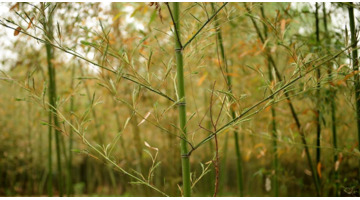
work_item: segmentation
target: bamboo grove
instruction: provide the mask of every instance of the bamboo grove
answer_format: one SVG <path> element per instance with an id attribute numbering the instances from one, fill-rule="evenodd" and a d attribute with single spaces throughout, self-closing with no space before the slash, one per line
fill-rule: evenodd
<path id="1" fill-rule="evenodd" d="M 360 196 L 360 86 L 358 50 L 360 3 L 237 3 L 233 2 L 167 3 L 24 3 L 0 3 L 0 11 L 5 13 L 1 19 L 1 42 L 0 86 L 2 93 L 0 101 L 1 126 L 0 167 L 0 196 L 262 196 Z"/>

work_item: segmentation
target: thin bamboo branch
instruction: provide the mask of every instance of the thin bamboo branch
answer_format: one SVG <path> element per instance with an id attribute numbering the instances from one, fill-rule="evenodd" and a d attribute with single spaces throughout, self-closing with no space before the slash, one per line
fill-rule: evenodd
<path id="1" fill-rule="evenodd" d="M 181 49 L 183 48 L 180 38 L 179 31 L 177 27 L 177 23 L 176 25 L 175 20 L 172 13 L 171 9 L 169 5 L 169 3 L 165 3 L 167 7 L 173 23 L 174 27 L 175 31 L 174 29 L 176 36 L 176 38 L 180 48 Z"/>
<path id="2" fill-rule="evenodd" d="M 202 30 L 219 12 L 229 3 L 227 2 L 225 2 L 210 18 L 205 22 L 193 36 L 183 45 L 182 49 L 185 49 L 187 45 L 189 45 L 193 40 Z"/>

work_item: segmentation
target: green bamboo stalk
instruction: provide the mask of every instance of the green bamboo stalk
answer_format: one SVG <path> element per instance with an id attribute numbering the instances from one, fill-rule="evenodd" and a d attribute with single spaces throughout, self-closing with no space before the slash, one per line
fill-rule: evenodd
<path id="1" fill-rule="evenodd" d="M 69 155 L 68 162 L 68 168 L 67 187 L 67 196 L 69 196 L 73 194 L 73 190 L 72 171 L 72 157 L 73 139 L 73 129 L 70 129 L 69 136 L 69 140 L 68 151 Z M 70 122 L 73 123 L 73 117 L 72 117 L 74 110 L 74 97 L 73 94 L 70 98 L 70 113 L 71 117 L 70 118 Z M 72 66 L 71 77 L 71 90 L 73 93 L 74 88 L 75 70 L 75 65 Z"/>
<path id="2" fill-rule="evenodd" d="M 55 69 L 52 63 L 54 56 L 53 54 L 54 50 L 48 43 L 46 43 L 47 61 L 48 65 L 49 87 L 49 97 L 51 118 L 53 119 L 55 127 L 55 135 L 56 153 L 57 165 L 59 177 L 58 181 L 59 183 L 59 196 L 63 196 L 63 185 L 62 176 L 61 159 L 60 138 L 60 134 L 61 134 L 58 128 L 60 127 L 59 121 L 57 116 L 56 114 L 57 110 L 56 101 L 57 97 L 56 90 L 56 74 Z M 45 25 L 45 29 L 47 33 L 48 38 L 53 41 L 53 32 L 52 28 L 53 24 L 52 18 L 53 16 L 53 12 L 55 8 L 50 6 L 49 8 L 49 12 L 46 24 Z"/>
<path id="3" fill-rule="evenodd" d="M 334 165 L 332 166 L 336 166 L 336 162 L 338 161 L 337 144 L 337 138 L 336 117 L 336 105 L 335 101 L 336 95 L 336 90 L 330 85 L 328 92 L 330 102 L 331 116 L 331 126 L 333 142 L 334 156 Z M 323 21 L 325 33 L 325 38 L 326 44 L 330 44 L 330 40 L 328 36 L 327 15 L 325 4 L 324 1 L 322 5 L 323 9 Z M 339 173 L 337 169 L 334 169 L 335 185 L 335 196 L 340 196 L 339 191 L 339 185 L 340 187 L 339 180 Z M 328 63 L 327 70 L 329 82 L 332 82 L 332 68 Z"/>
<path id="4" fill-rule="evenodd" d="M 174 17 L 175 45 L 176 64 L 177 70 L 177 95 L 179 99 L 178 107 L 179 113 L 179 118 L 180 128 L 182 132 L 181 134 L 184 139 L 180 140 L 181 152 L 182 168 L 183 190 L 183 194 L 186 198 L 191 196 L 190 166 L 190 165 L 187 147 L 187 143 L 185 140 L 187 139 L 186 120 L 186 112 L 185 89 L 184 75 L 183 66 L 183 50 L 182 46 L 180 42 L 180 21 L 179 17 L 180 13 L 180 8 L 179 2 L 173 2 Z"/>
<path id="5" fill-rule="evenodd" d="M 350 22 L 351 39 L 352 49 L 352 62 L 354 74 L 355 92 L 356 112 L 356 117 L 358 132 L 358 148 L 360 151 L 360 78 L 358 73 L 355 73 L 359 70 L 358 61 L 357 40 L 356 36 L 355 23 L 354 11 L 353 7 L 354 5 L 351 1 L 349 7 L 348 5 L 348 10 Z M 358 182 L 360 185 L 360 168 L 359 166 L 358 169 Z M 360 167 L 360 158 L 359 160 L 359 165 Z"/>
<path id="6" fill-rule="evenodd" d="M 321 89 L 320 85 L 320 81 L 321 73 L 320 68 L 317 68 L 316 71 L 317 80 L 317 84 L 316 89 L 317 87 L 316 94 L 317 99 L 316 106 L 316 129 L 317 133 L 316 146 L 316 161 L 317 165 L 319 165 L 321 160 L 320 161 L 321 153 L 320 145 L 321 129 L 321 124 L 320 120 L 321 114 L 320 108 L 321 104 L 320 89 Z M 316 11 L 315 9 L 315 14 L 316 38 L 316 47 L 319 47 L 320 45 L 320 39 L 319 20 L 319 13 L 318 15 L 319 6 L 317 2 L 315 3 Z M 320 176 L 319 178 L 319 183 L 320 181 Z"/>
<path id="7" fill-rule="evenodd" d="M 293 118 L 295 122 L 297 128 L 300 134 L 301 138 L 304 148 L 309 167 L 312 173 L 313 182 L 314 182 L 316 188 L 316 192 L 317 196 L 320 196 L 320 186 L 318 178 L 317 172 L 313 164 L 310 153 L 305 136 L 305 134 L 297 114 L 291 100 L 287 89 L 284 89 L 284 93 Z M 281 75 L 275 62 L 268 49 L 267 47 L 265 50 L 266 55 L 268 58 L 275 71 L 276 76 L 280 82 L 283 81 L 282 75 Z M 252 13 L 249 7 L 244 3 L 246 8 L 250 15 L 250 18 L 252 22 L 260 40 L 261 40 L 262 44 L 266 43 L 265 42 L 264 38 L 261 33 L 260 30 L 251 14 Z"/>
<path id="8" fill-rule="evenodd" d="M 31 103 L 29 102 L 27 102 L 27 108 L 28 108 L 27 112 L 28 124 L 27 122 L 28 136 L 28 143 L 30 155 L 28 157 L 29 167 L 29 171 L 26 173 L 29 175 L 30 181 L 28 181 L 29 183 L 29 191 L 27 191 L 28 196 L 29 195 L 34 193 L 34 181 L 35 183 L 34 175 L 35 177 L 34 170 L 34 161 L 33 152 L 32 136 L 33 136 L 32 132 L 32 128 L 31 123 L 33 120 L 31 119 L 32 111 Z"/>
<path id="9" fill-rule="evenodd" d="M 52 126 L 48 126 L 48 176 L 47 189 L 47 193 L 49 197 L 52 197 L 53 195 L 53 186 L 52 169 Z M 50 110 L 48 118 L 49 124 L 53 123 L 52 122 L 52 114 Z"/>
<path id="10" fill-rule="evenodd" d="M 227 162 L 228 148 L 229 134 L 226 134 L 225 137 L 223 145 L 222 158 L 221 162 L 221 166 L 224 166 L 220 168 L 220 172 L 222 175 L 221 177 L 220 175 L 219 186 L 219 194 L 224 193 L 224 189 L 229 176 L 227 176 L 226 171 Z"/>
<path id="11" fill-rule="evenodd" d="M 276 114 L 275 107 L 273 106 L 271 106 L 271 121 L 273 141 L 273 153 L 274 158 L 273 163 L 274 171 L 275 173 L 273 178 L 274 186 L 274 194 L 277 198 L 279 195 L 278 176 L 279 166 L 278 161 L 278 157 L 277 148 L 278 150 L 277 143 L 277 133 L 276 118 Z M 272 82 L 274 78 L 273 77 L 271 65 L 268 57 L 267 61 L 268 67 L 268 73 L 270 82 Z M 266 24 L 264 24 L 263 23 L 265 40 L 268 38 L 268 30 Z M 265 16 L 264 5 L 263 2 L 261 8 L 260 6 L 262 16 L 265 20 Z M 274 98 L 275 97 L 270 98 L 273 100 Z"/>
<path id="12" fill-rule="evenodd" d="M 242 196 L 244 195 L 243 176 L 242 169 L 243 167 L 240 148 L 238 132 L 236 129 L 233 133 L 234 133 L 235 150 L 236 154 L 237 178 L 238 185 L 239 195 Z M 218 45 L 220 49 L 220 53 L 222 61 L 222 62 L 225 66 L 226 77 L 226 81 L 229 93 L 232 94 L 232 82 L 231 78 L 227 64 L 225 53 L 222 36 L 220 28 L 218 23 L 217 16 L 218 15 L 214 15 L 215 17 L 214 19 L 216 30 L 218 42 Z M 231 105 L 230 110 L 232 119 L 236 119 L 236 115 L 233 107 Z M 214 5 L 214 3 L 211 3 L 212 8 L 214 13 L 215 12 L 216 12 Z M 229 95 L 228 100 L 231 101 L 231 97 Z"/>
<path id="13" fill-rule="evenodd" d="M 67 150 L 67 149 L 65 145 L 64 137 L 60 137 L 60 142 L 61 148 L 60 148 L 63 154 L 63 160 L 66 162 L 64 163 L 68 163 Z"/>

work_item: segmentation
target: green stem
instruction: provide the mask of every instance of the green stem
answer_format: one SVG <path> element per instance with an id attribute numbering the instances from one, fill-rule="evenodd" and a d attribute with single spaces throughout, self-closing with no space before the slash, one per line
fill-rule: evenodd
<path id="1" fill-rule="evenodd" d="M 52 169 L 52 126 L 48 126 L 48 177 L 47 192 L 49 197 L 52 197 L 53 195 L 53 189 L 52 191 L 53 186 Z M 53 112 L 49 111 L 49 115 L 48 120 L 50 125 L 52 122 L 52 113 Z"/>
<path id="2" fill-rule="evenodd" d="M 356 117 L 358 132 L 358 149 L 360 150 L 360 99 L 360 82 L 359 75 L 360 74 L 356 73 L 359 69 L 358 63 L 357 40 L 356 36 L 355 23 L 354 11 L 353 7 L 354 5 L 351 1 L 349 7 L 348 5 L 348 10 L 350 21 L 351 40 L 352 46 L 352 62 L 354 74 L 355 90 L 356 113 Z M 359 166 L 358 169 L 358 182 L 360 185 L 360 168 Z M 359 165 L 360 167 L 360 158 L 359 160 Z"/>
<path id="3" fill-rule="evenodd" d="M 49 85 L 49 101 L 51 106 L 50 108 L 51 116 L 53 119 L 55 127 L 55 135 L 56 151 L 56 155 L 58 172 L 59 192 L 59 196 L 63 196 L 63 185 L 62 176 L 61 159 L 60 142 L 60 138 L 59 123 L 58 118 L 56 114 L 56 101 L 57 97 L 56 92 L 56 74 L 55 69 L 52 63 L 54 58 L 53 53 L 53 49 L 50 44 L 46 44 L 47 60 L 48 65 Z M 48 20 L 46 24 L 46 26 L 48 37 L 51 41 L 53 39 L 52 26 L 52 18 L 53 14 L 52 9 L 49 9 L 49 13 Z"/>
<path id="4" fill-rule="evenodd" d="M 225 2 L 213 15 L 209 18 L 208 19 L 200 28 L 183 46 L 183 48 L 187 48 L 185 47 L 192 42 L 195 38 L 202 30 L 219 12 L 229 3 L 227 2 Z"/>
<path id="5" fill-rule="evenodd" d="M 35 182 L 34 176 L 34 172 L 33 174 L 34 168 L 34 156 L 32 155 L 34 151 L 33 149 L 32 140 L 33 133 L 32 132 L 32 126 L 31 122 L 34 121 L 31 119 L 32 111 L 31 103 L 29 101 L 27 104 L 28 111 L 27 109 L 27 115 L 28 121 L 27 125 L 28 131 L 28 141 L 30 156 L 28 157 L 29 167 L 29 171 L 27 172 L 29 175 L 30 179 L 29 184 L 29 188 L 28 195 L 33 194 L 34 192 L 34 180 Z"/>
<path id="6" fill-rule="evenodd" d="M 279 195 L 278 176 L 279 166 L 278 166 L 277 139 L 276 117 L 276 112 L 274 106 L 271 106 L 271 123 L 272 127 L 273 145 L 273 150 L 274 158 L 273 162 L 274 172 L 275 172 L 273 180 L 274 182 L 274 192 L 276 197 L 280 196 Z M 272 73 L 271 66 L 269 58 L 267 59 L 268 69 L 268 73 L 270 82 L 272 82 L 274 78 Z M 268 30 L 266 24 L 263 24 L 264 30 L 264 34 L 266 40 L 268 37 Z M 262 16 L 265 20 L 265 16 L 264 5 L 263 3 L 261 7 L 260 6 Z M 274 100 L 274 96 L 270 99 Z"/>
<path id="7" fill-rule="evenodd" d="M 318 166 L 320 163 L 321 151 L 320 146 L 321 128 L 321 124 L 320 120 L 321 114 L 320 108 L 321 104 L 320 89 L 320 79 L 321 73 L 320 68 L 317 68 L 316 72 L 317 80 L 317 86 L 316 95 L 317 99 L 316 106 L 316 129 L 317 133 L 316 146 L 317 144 L 316 153 L 316 162 Z M 319 31 L 320 33 L 319 26 L 319 18 L 318 14 L 319 6 L 317 2 L 316 1 L 315 8 L 316 6 L 315 17 L 316 23 L 315 21 L 316 29 L 316 47 L 318 48 L 320 45 L 320 40 Z"/>
<path id="8" fill-rule="evenodd" d="M 72 157 L 73 139 L 73 129 L 70 129 L 69 136 L 69 140 L 68 151 L 69 155 L 68 162 L 68 170 L 67 187 L 67 196 L 69 196 L 74 193 L 73 192 L 72 172 Z M 74 96 L 72 95 L 70 99 L 70 122 L 73 123 L 73 121 L 72 117 L 74 110 Z M 71 77 L 72 77 L 71 82 L 71 92 L 73 92 L 74 88 L 75 70 L 75 64 L 72 68 Z"/>
<path id="9" fill-rule="evenodd" d="M 179 100 L 178 106 L 180 127 L 184 139 L 180 140 L 181 152 L 182 168 L 183 190 L 183 194 L 186 198 L 191 196 L 190 168 L 190 165 L 187 147 L 187 142 L 185 141 L 187 137 L 186 124 L 186 114 L 185 91 L 184 75 L 183 66 L 183 50 L 179 44 L 180 38 L 175 38 L 175 53 L 176 57 L 177 77 L 177 93 Z M 174 24 L 177 28 L 178 34 L 175 34 L 175 37 L 180 36 L 180 22 L 179 18 L 180 12 L 179 3 L 174 1 L 173 5 L 174 13 Z"/>
<path id="10" fill-rule="evenodd" d="M 336 166 L 336 163 L 338 159 L 337 146 L 337 138 L 336 117 L 336 105 L 335 101 L 336 95 L 336 90 L 330 84 L 330 89 L 328 90 L 330 102 L 331 116 L 331 127 L 333 140 L 334 158 L 334 165 L 332 166 Z M 327 33 L 328 33 L 327 20 L 327 16 L 325 4 L 323 1 L 323 21 L 325 33 L 325 37 L 326 43 L 327 44 L 329 45 L 331 41 L 330 40 Z M 335 196 L 340 196 L 339 191 L 339 174 L 338 169 L 334 169 L 335 183 Z M 327 70 L 329 82 L 331 83 L 332 81 L 332 66 L 328 64 Z"/>
<path id="11" fill-rule="evenodd" d="M 218 44 L 220 49 L 220 53 L 222 61 L 225 67 L 226 79 L 226 81 L 229 93 L 232 94 L 232 82 L 231 78 L 227 64 L 225 53 L 221 31 L 219 26 L 215 9 L 214 4 L 215 3 L 211 3 L 215 18 L 214 20 L 216 29 Z M 236 155 L 237 176 L 239 195 L 242 196 L 244 195 L 243 179 L 242 168 L 242 161 L 240 148 L 238 132 L 236 129 L 234 132 L 234 135 L 235 149 Z M 230 106 L 232 120 L 236 118 L 236 115 L 233 106 Z M 229 95 L 228 100 L 231 101 L 231 97 Z"/>

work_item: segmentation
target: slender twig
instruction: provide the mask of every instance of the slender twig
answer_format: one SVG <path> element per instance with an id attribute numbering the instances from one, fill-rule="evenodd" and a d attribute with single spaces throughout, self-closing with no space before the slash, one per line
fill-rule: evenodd
<path id="1" fill-rule="evenodd" d="M 178 41 L 180 49 L 182 49 L 183 48 L 180 38 L 179 32 L 177 26 L 178 28 L 178 25 L 175 21 L 170 7 L 168 2 L 165 3 L 167 7 L 173 23 L 175 31 L 177 41 Z"/>
<path id="2" fill-rule="evenodd" d="M 221 10 L 222 9 L 229 3 L 227 2 L 225 2 L 210 18 L 206 21 L 194 35 L 184 44 L 182 48 L 185 49 L 188 44 L 192 42 L 192 41 L 202 30 L 214 17 L 218 14 Z"/>

